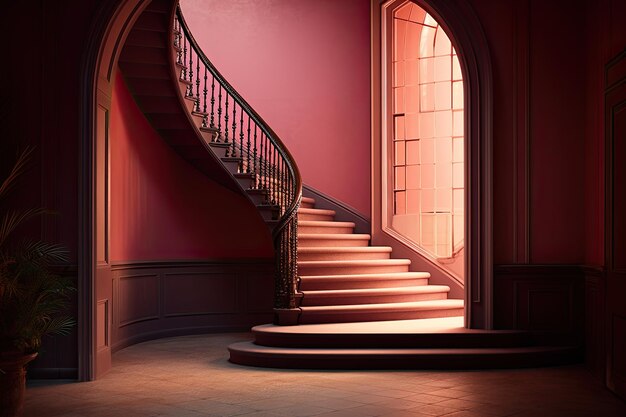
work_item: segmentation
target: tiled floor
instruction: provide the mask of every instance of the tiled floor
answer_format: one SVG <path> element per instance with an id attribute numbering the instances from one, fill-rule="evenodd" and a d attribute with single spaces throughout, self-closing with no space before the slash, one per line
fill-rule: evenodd
<path id="1" fill-rule="evenodd" d="M 25 417 L 80 416 L 96 417 L 105 416 L 137 417 L 152 416 L 196 417 L 203 416 L 293 417 L 318 416 L 322 417 L 415 416 L 626 416 L 626 404 L 614 396 L 588 375 L 582 366 L 521 370 L 456 372 L 382 371 L 304 371 L 246 368 L 228 363 L 226 347 L 230 343 L 250 339 L 248 334 L 221 334 L 162 339 L 135 345 L 115 354 L 113 371 L 100 380 L 88 383 L 30 382 L 26 394 Z"/>

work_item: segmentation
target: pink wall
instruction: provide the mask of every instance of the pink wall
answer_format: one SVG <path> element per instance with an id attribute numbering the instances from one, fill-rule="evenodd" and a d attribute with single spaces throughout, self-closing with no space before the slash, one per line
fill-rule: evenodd
<path id="1" fill-rule="evenodd" d="M 110 254 L 111 261 L 146 260 L 241 258 L 273 257 L 272 245 L 268 229 L 251 203 L 207 178 L 172 151 L 153 129 L 140 111 L 124 83 L 122 75 L 119 71 L 115 81 L 110 118 Z"/>
<path id="2" fill-rule="evenodd" d="M 272 127 L 286 144 L 296 159 L 305 183 L 349 205 L 368 217 L 370 212 L 370 89 L 369 0 L 263 0 L 181 0 L 181 7 L 192 33 L 208 57 L 229 81 Z"/>

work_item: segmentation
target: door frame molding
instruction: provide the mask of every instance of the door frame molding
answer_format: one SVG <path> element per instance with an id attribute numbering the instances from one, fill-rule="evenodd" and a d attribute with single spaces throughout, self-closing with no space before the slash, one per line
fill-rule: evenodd
<path id="1" fill-rule="evenodd" d="M 98 207 L 96 201 L 96 142 L 98 129 L 96 112 L 99 106 L 109 110 L 113 82 L 116 74 L 117 62 L 126 38 L 135 21 L 151 0 L 118 0 L 100 3 L 95 13 L 87 38 L 87 45 L 81 61 L 80 96 L 80 116 L 78 207 L 78 318 L 78 374 L 78 378 L 81 382 L 96 379 L 96 312 L 97 304 L 95 287 L 96 253 L 96 223 Z"/>
<path id="2" fill-rule="evenodd" d="M 477 15 L 466 0 L 451 2 L 444 0 L 410 0 L 422 7 L 434 16 L 444 29 L 457 43 L 457 52 L 463 71 L 465 100 L 466 152 L 465 162 L 466 182 L 466 230 L 465 317 L 466 328 L 493 329 L 493 243 L 492 230 L 493 184 L 492 165 L 493 89 L 491 62 L 487 40 Z M 372 203 L 372 232 L 386 234 L 382 226 L 382 184 L 383 178 L 381 158 L 382 152 L 382 54 L 383 50 L 381 17 L 383 5 L 388 4 L 394 0 L 371 0 L 371 127 L 372 139 L 371 143 Z"/>

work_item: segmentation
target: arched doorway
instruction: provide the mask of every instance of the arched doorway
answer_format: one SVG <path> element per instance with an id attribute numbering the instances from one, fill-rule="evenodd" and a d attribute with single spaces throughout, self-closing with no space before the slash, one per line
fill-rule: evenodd
<path id="1" fill-rule="evenodd" d="M 111 365 L 111 296 L 109 254 L 108 212 L 109 206 L 108 183 L 108 161 L 107 156 L 109 115 L 113 83 L 116 74 L 117 62 L 124 42 L 134 22 L 151 0 L 120 0 L 115 2 L 102 2 L 92 26 L 81 69 L 81 127 L 79 193 L 79 251 L 78 255 L 79 279 L 78 305 L 79 311 L 79 380 L 85 381 L 95 379 L 108 371 Z"/>
<path id="2" fill-rule="evenodd" d="M 372 0 L 372 181 L 373 191 L 372 234 L 374 243 L 391 245 L 404 257 L 408 257 L 418 268 L 426 270 L 437 279 L 454 283 L 454 275 L 436 262 L 440 252 L 451 257 L 460 246 L 460 239 L 454 239 L 454 214 L 462 214 L 463 224 L 457 220 L 456 237 L 463 236 L 462 251 L 465 259 L 460 268 L 466 284 L 461 288 L 466 302 L 465 326 L 473 328 L 492 328 L 491 151 L 491 65 L 486 41 L 480 25 L 470 6 L 464 1 L 453 4 L 443 1 Z M 420 75 L 419 56 L 413 57 L 415 79 L 407 81 L 405 67 L 403 75 L 399 71 L 398 47 L 394 48 L 394 21 L 403 20 L 413 23 L 421 32 L 412 38 L 418 55 L 420 47 L 430 44 L 419 40 L 431 38 L 433 51 L 424 51 L 424 64 L 433 65 L 431 81 L 427 69 Z M 435 158 L 409 157 L 409 147 L 415 149 L 423 138 L 426 150 L 436 148 L 439 137 L 443 139 L 441 148 L 451 151 L 438 168 Z M 444 245 L 436 246 L 437 224 L 439 220 L 449 231 Z M 448 77 L 434 79 L 435 60 L 450 69 Z M 413 215 L 413 236 L 406 232 L 407 214 Z M 436 36 L 439 31 L 455 42 L 440 42 L 438 52 Z M 407 102 L 408 85 L 414 89 L 418 99 Z M 465 196 L 462 206 L 454 204 L 454 192 Z M 440 126 L 446 125 L 445 131 L 434 132 L 435 117 L 439 118 Z M 420 188 L 423 181 L 415 181 L 425 171 L 427 187 Z M 457 156 L 452 152 L 455 137 L 457 144 Z M 440 172 L 441 183 L 436 184 L 436 171 Z M 440 87 L 441 94 L 437 101 L 436 87 Z M 454 95 L 455 82 L 461 94 Z M 437 203 L 438 185 L 442 199 Z M 429 103 L 428 90 L 434 94 Z M 454 165 L 458 179 L 454 183 Z M 423 191 L 428 200 L 420 198 Z M 450 206 L 442 209 L 437 204 Z M 455 60 L 458 64 L 455 76 Z M 463 151 L 459 156 L 459 144 Z"/>

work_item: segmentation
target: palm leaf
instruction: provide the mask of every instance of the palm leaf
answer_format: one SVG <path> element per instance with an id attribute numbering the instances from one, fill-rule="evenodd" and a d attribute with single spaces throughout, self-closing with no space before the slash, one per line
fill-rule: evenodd
<path id="1" fill-rule="evenodd" d="M 23 174 L 27 167 L 29 161 L 34 151 L 34 147 L 30 146 L 24 149 L 18 156 L 16 161 L 14 165 L 6 179 L 4 180 L 0 186 L 0 198 L 2 198 L 10 189 L 14 187 L 16 183 L 18 178 Z"/>
<path id="2" fill-rule="evenodd" d="M 38 208 L 36 209 L 30 209 L 23 211 L 19 212 L 15 211 L 6 213 L 5 214 L 0 224 L 0 247 L 2 247 L 4 243 L 8 238 L 13 231 L 20 225 L 27 220 L 40 215 L 47 213 L 45 209 Z"/>

